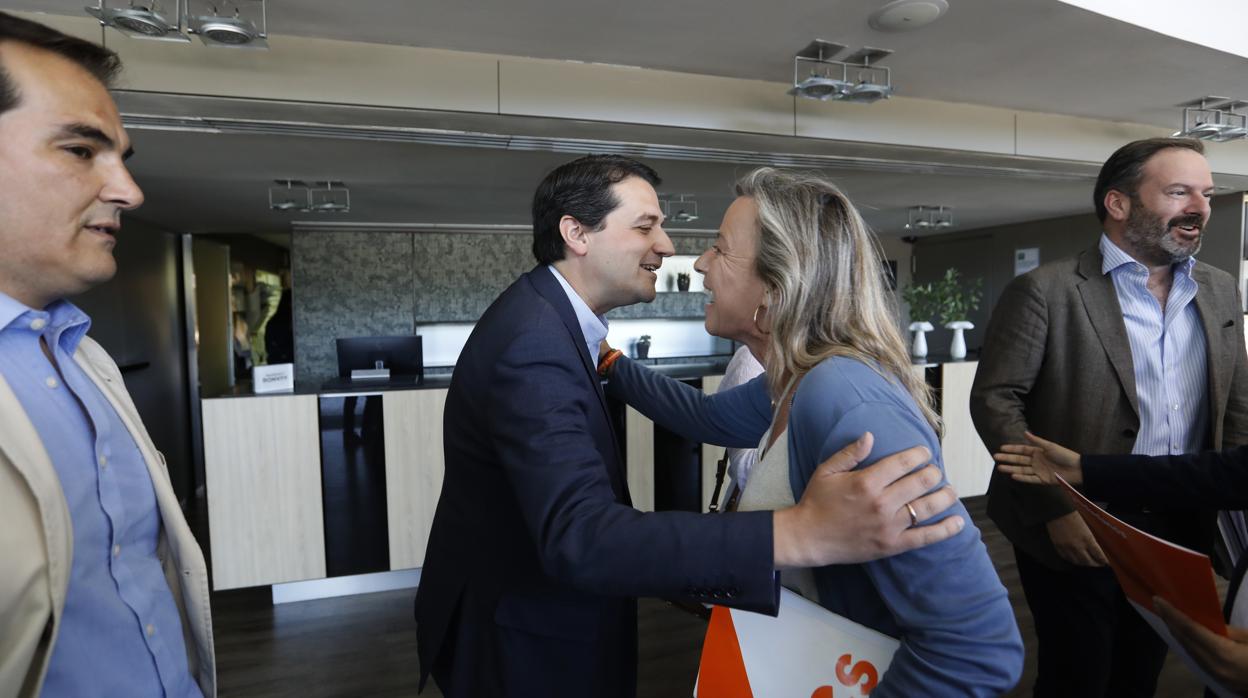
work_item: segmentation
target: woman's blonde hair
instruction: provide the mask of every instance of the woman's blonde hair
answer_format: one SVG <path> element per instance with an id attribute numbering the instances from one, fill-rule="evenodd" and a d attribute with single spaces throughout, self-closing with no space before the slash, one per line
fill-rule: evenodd
<path id="1" fill-rule="evenodd" d="M 907 390 L 932 428 L 940 433 L 940 421 L 933 408 L 932 389 L 913 372 L 906 345 L 899 331 L 896 301 L 886 284 L 878 241 L 849 199 L 831 182 L 816 174 L 784 171 L 764 166 L 747 174 L 736 184 L 736 195 L 750 198 L 756 203 L 761 231 L 755 265 L 770 297 L 766 317 L 771 323 L 765 366 L 773 395 L 779 396 L 788 377 L 804 374 L 824 359 L 841 355 L 862 361 Z"/>

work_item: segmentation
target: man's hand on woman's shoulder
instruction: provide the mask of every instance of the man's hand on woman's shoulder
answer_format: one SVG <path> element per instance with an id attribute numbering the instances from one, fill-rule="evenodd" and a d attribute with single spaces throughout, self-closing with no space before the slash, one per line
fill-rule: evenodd
<path id="1" fill-rule="evenodd" d="M 918 446 L 890 455 L 861 470 L 853 470 L 871 451 L 874 436 L 869 432 L 821 464 L 816 470 L 801 499 L 795 506 L 774 512 L 774 555 L 776 568 L 807 567 L 864 562 L 894 555 L 945 540 L 957 534 L 966 524 L 962 516 L 947 516 L 929 524 L 917 524 L 938 516 L 950 508 L 958 499 L 949 485 L 933 491 L 942 479 L 940 469 L 928 462 L 932 456 L 926 448 Z"/>

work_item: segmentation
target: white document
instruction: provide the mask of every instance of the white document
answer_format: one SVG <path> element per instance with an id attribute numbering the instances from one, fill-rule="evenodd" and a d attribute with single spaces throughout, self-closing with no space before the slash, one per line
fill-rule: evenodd
<path id="1" fill-rule="evenodd" d="M 1147 621 L 1154 630 L 1183 661 L 1194 674 L 1216 695 L 1223 698 L 1235 698 L 1238 694 L 1222 686 L 1193 660 L 1184 648 L 1170 633 L 1168 628 L 1159 616 L 1132 600 L 1128 600 L 1137 612 Z"/>

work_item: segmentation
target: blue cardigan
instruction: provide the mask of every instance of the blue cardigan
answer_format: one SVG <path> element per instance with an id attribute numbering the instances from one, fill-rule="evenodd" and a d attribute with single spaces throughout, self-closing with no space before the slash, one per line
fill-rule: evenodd
<path id="1" fill-rule="evenodd" d="M 967 524 L 957 535 L 939 543 L 870 563 L 827 566 L 813 570 L 822 607 L 901 640 L 901 646 L 872 696 L 996 696 L 1014 687 L 1021 675 L 1024 651 L 1010 603 L 979 535 L 961 501 L 945 514 L 962 516 Z M 860 361 L 839 357 L 824 360 L 804 377 L 797 390 L 788 423 L 790 478 L 795 498 L 799 500 L 816 466 L 866 432 L 872 432 L 875 440 L 868 462 L 915 445 L 926 445 L 943 471 L 938 438 L 905 388 Z M 692 440 L 734 447 L 756 446 L 770 423 L 771 411 L 765 375 L 735 389 L 709 396 L 690 386 L 658 374 L 621 357 L 608 384 L 608 393 L 627 402 L 652 420 Z"/>

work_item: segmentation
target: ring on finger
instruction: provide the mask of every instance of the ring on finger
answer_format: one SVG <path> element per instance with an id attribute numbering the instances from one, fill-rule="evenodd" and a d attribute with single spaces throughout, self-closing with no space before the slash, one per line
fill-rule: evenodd
<path id="1" fill-rule="evenodd" d="M 910 519 L 912 527 L 917 526 L 919 522 L 918 517 L 916 511 L 911 503 L 907 502 L 906 506 Z"/>

